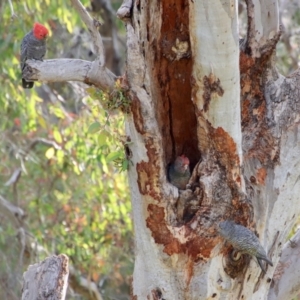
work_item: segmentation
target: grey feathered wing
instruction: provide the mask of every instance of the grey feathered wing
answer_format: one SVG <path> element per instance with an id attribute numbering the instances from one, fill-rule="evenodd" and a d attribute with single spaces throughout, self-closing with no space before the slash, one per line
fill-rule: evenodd
<path id="1" fill-rule="evenodd" d="M 20 59 L 21 71 L 23 74 L 23 69 L 24 69 L 26 64 L 25 63 L 27 59 L 27 52 L 28 46 L 29 34 L 27 34 L 23 39 L 21 43 L 21 50 Z M 22 76 L 22 84 L 23 88 L 32 88 L 34 84 L 34 82 L 30 82 L 26 81 Z"/>

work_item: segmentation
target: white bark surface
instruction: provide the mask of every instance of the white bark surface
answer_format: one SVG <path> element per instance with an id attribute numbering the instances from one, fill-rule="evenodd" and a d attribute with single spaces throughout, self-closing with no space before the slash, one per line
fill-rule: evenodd
<path id="1" fill-rule="evenodd" d="M 68 268 L 68 259 L 66 255 L 62 254 L 58 256 L 52 256 L 47 258 L 43 261 L 41 263 L 29 266 L 28 270 L 24 273 L 24 277 L 22 293 L 22 300 L 31 300 L 35 299 L 44 300 L 63 300 L 65 299 L 68 282 L 68 277 L 69 273 Z"/>
<path id="2" fill-rule="evenodd" d="M 106 68 L 100 66 L 98 61 L 91 62 L 78 59 L 53 59 L 49 60 L 42 61 L 32 60 L 27 60 L 27 66 L 23 72 L 23 77 L 27 80 L 47 82 L 55 82 L 76 81 L 85 82 L 83 83 L 94 85 L 99 88 L 105 90 L 109 90 L 111 91 L 114 87 L 115 79 L 116 79 L 115 75 Z"/>
<path id="3" fill-rule="evenodd" d="M 274 38 L 278 32 L 279 28 L 279 24 L 278 20 L 279 16 L 278 0 L 248 0 L 248 9 L 247 7 L 248 16 L 252 19 L 248 29 L 248 43 L 251 49 L 253 57 L 260 57 L 262 48 L 266 43 L 270 39 Z"/>
<path id="4" fill-rule="evenodd" d="M 136 244 L 136 258 L 133 283 L 133 294 L 136 299 L 266 299 L 283 244 L 300 210 L 297 206 L 297 196 L 299 192 L 298 176 L 293 170 L 298 169 L 299 160 L 300 138 L 297 128 L 291 120 L 288 131 L 283 126 L 287 121 L 289 103 L 281 87 L 285 79 L 274 71 L 262 73 L 272 65 L 266 63 L 278 39 L 278 9 L 276 1 L 249 1 L 249 33 L 248 46 L 252 49 L 239 57 L 236 1 L 191 1 L 189 5 L 189 29 L 193 62 L 192 92 L 198 123 L 198 140 L 201 151 L 201 163 L 197 165 L 199 181 L 206 200 L 219 198 L 222 204 L 230 200 L 253 204 L 253 209 L 228 214 L 222 218 L 239 219 L 247 226 L 258 233 L 260 241 L 274 265 L 264 275 L 254 259 L 234 278 L 226 272 L 228 253 L 224 253 L 221 240 L 211 242 L 215 247 L 208 259 L 199 251 L 198 256 L 204 259 L 197 263 L 186 252 L 185 244 L 194 239 L 193 234 L 198 234 L 202 225 L 200 212 L 189 225 L 175 226 L 172 222 L 169 207 L 176 204 L 177 190 L 166 183 L 161 146 L 163 142 L 155 117 L 155 82 L 149 70 L 152 66 L 147 64 L 151 59 L 151 52 L 142 47 L 158 46 L 145 28 L 151 27 L 152 32 L 160 32 L 163 21 L 157 17 L 154 22 L 148 15 L 161 16 L 163 7 L 150 3 L 146 15 L 143 9 L 134 6 L 134 27 L 127 23 L 128 47 L 128 78 L 133 98 L 136 102 L 135 113 L 128 118 L 126 130 L 133 143 L 131 147 L 133 165 L 128 172 L 132 197 Z M 163 37 L 163 43 L 177 53 L 175 60 L 180 60 L 189 50 L 183 39 L 179 38 L 169 47 L 170 40 Z M 240 94 L 250 103 L 248 107 L 243 103 L 244 127 L 242 132 Z M 160 223 L 161 237 L 148 225 L 150 221 Z M 183 247 L 169 255 L 167 247 Z M 216 189 L 227 180 L 226 184 L 216 194 Z M 240 89 L 240 80 L 247 85 Z M 171 55 L 163 48 L 167 58 Z M 164 218 L 157 217 L 161 212 L 160 207 Z M 156 206 L 156 210 L 151 210 L 151 205 Z M 240 79 L 240 71 L 245 76 Z M 206 245 L 198 245 L 205 250 Z M 142 163 L 144 169 L 138 169 Z M 259 120 L 265 116 L 267 120 Z"/>
<path id="5" fill-rule="evenodd" d="M 163 255 L 160 248 L 151 237 L 151 233 L 147 227 L 145 221 L 145 217 L 147 214 L 147 204 L 154 201 L 150 197 L 142 195 L 138 183 L 139 180 L 136 172 L 137 164 L 143 162 L 148 162 L 149 160 L 145 146 L 148 140 L 153 140 L 153 146 L 158 148 L 161 142 L 161 137 L 155 117 L 155 113 L 152 100 L 142 86 L 151 84 L 148 77 L 145 77 L 145 69 L 144 60 L 141 54 L 138 39 L 131 24 L 127 24 L 127 35 L 128 59 L 131 65 L 128 65 L 128 75 L 131 85 L 131 92 L 136 95 L 140 102 L 140 108 L 143 118 L 143 128 L 147 133 L 144 137 L 138 132 L 133 119 L 129 116 L 126 123 L 126 132 L 133 142 L 132 153 L 132 161 L 133 165 L 129 167 L 129 181 L 135 227 L 135 240 L 136 244 L 133 290 L 134 295 L 139 299 L 147 299 L 158 286 L 164 286 L 166 289 L 163 294 L 169 299 L 181 299 L 178 293 L 182 294 L 174 282 L 171 265 L 166 268 L 163 260 L 166 259 L 165 263 L 170 264 L 170 261 L 167 255 Z M 166 190 L 166 195 L 178 194 L 177 189 L 166 182 L 164 170 L 161 170 L 157 188 L 158 191 L 163 182 L 170 190 Z M 161 166 L 163 163 L 161 153 L 157 153 Z M 150 186 L 145 185 L 144 188 L 149 191 Z M 159 19 L 156 24 L 159 25 Z"/>
<path id="6" fill-rule="evenodd" d="M 205 110 L 205 94 L 207 87 L 205 86 L 204 77 L 210 78 L 210 85 L 219 81 L 220 91 L 211 91 L 209 108 L 207 111 L 207 119 L 215 128 L 221 127 L 232 137 L 236 144 L 241 165 L 242 163 L 242 150 L 241 143 L 242 137 L 241 133 L 240 96 L 239 48 L 238 21 L 236 1 L 196 1 L 192 2 L 190 12 L 190 29 L 191 41 L 194 64 L 193 75 L 197 82 L 198 88 L 195 101 L 197 106 L 200 111 Z"/>
<path id="7" fill-rule="evenodd" d="M 268 300 L 272 300 L 291 299 L 295 298 L 299 294 L 300 286 L 300 231 L 299 228 L 294 237 L 290 240 L 284 245 L 280 259 L 275 271 L 273 278 L 273 282 L 268 296 Z"/>

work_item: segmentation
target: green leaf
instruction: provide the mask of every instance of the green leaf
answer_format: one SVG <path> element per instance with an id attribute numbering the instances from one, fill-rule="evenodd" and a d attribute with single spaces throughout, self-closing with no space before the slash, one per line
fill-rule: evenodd
<path id="1" fill-rule="evenodd" d="M 52 147 L 48 149 L 45 154 L 46 158 L 50 159 L 54 157 L 55 153 L 55 149 Z"/>
<path id="2" fill-rule="evenodd" d="M 98 146 L 100 147 L 107 144 L 107 133 L 106 131 L 102 131 L 98 136 Z"/>
<path id="3" fill-rule="evenodd" d="M 129 161 L 126 159 L 122 161 L 121 171 L 122 169 L 122 171 L 126 171 L 127 170 L 129 165 Z"/>
<path id="4" fill-rule="evenodd" d="M 88 133 L 94 134 L 95 133 L 96 133 L 101 130 L 101 126 L 99 122 L 95 122 L 93 123 L 89 126 Z"/>
<path id="5" fill-rule="evenodd" d="M 60 144 L 61 144 L 63 140 L 61 135 L 59 131 L 58 130 L 54 130 L 53 132 L 53 136 L 56 142 Z"/>
<path id="6" fill-rule="evenodd" d="M 112 161 L 116 159 L 122 155 L 121 151 L 117 151 L 115 152 L 111 152 L 106 158 L 107 162 L 108 162 Z"/>

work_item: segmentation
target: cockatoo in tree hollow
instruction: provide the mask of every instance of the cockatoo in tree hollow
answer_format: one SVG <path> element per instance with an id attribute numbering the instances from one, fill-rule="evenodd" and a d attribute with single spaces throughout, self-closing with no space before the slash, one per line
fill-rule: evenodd
<path id="1" fill-rule="evenodd" d="M 189 160 L 185 155 L 181 155 L 176 158 L 175 162 L 174 162 L 170 165 L 168 174 L 169 178 L 169 181 L 175 186 L 180 189 L 186 189 L 186 186 L 191 176 L 189 165 L 190 164 Z"/>
<path id="2" fill-rule="evenodd" d="M 26 34 L 21 43 L 21 55 L 20 61 L 21 69 L 22 73 L 26 65 L 26 60 L 31 59 L 42 60 L 45 55 L 46 51 L 46 39 L 49 33 L 46 27 L 39 23 L 34 23 L 33 29 L 28 33 Z M 23 88 L 32 88 L 35 82 L 30 82 L 22 78 L 22 84 Z"/>

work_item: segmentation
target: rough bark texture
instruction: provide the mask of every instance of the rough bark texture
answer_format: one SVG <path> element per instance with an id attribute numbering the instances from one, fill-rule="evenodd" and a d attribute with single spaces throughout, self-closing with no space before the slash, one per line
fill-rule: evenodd
<path id="1" fill-rule="evenodd" d="M 297 299 L 297 295 L 299 295 L 300 285 L 299 279 L 300 275 L 300 262 L 299 258 L 300 240 L 300 231 L 299 228 L 294 237 L 285 244 L 283 248 L 281 257 L 273 276 L 271 287 L 268 297 L 269 300 L 282 299 Z"/>
<path id="2" fill-rule="evenodd" d="M 22 300 L 31 300 L 35 299 L 46 300 L 64 300 L 65 298 L 67 288 L 69 271 L 68 270 L 68 260 L 67 256 L 63 255 L 49 257 L 43 261 L 41 263 L 29 266 L 28 270 L 24 274 L 24 278 L 22 294 Z"/>
<path id="3" fill-rule="evenodd" d="M 131 188 L 136 242 L 136 257 L 132 293 L 133 299 L 267 299 L 275 267 L 268 267 L 266 274 L 262 273 L 256 261 L 244 254 L 236 261 L 232 256 L 232 247 L 224 243 L 216 230 L 217 222 L 229 219 L 246 226 L 256 233 L 263 247 L 276 267 L 281 249 L 300 209 L 295 207 L 299 191 L 298 176 L 293 170 L 297 168 L 299 157 L 298 115 L 299 77 L 297 73 L 287 79 L 276 72 L 273 56 L 279 37 L 277 4 L 273 1 L 248 1 L 248 33 L 238 50 L 237 9 L 234 2 L 170 0 L 168 1 L 134 2 L 130 21 L 126 12 L 128 52 L 127 61 L 127 75 L 132 103 L 126 130 L 131 143 L 132 163 L 129 172 L 129 180 Z M 167 167 L 181 153 L 190 158 L 193 174 L 186 190 L 178 190 L 166 181 Z"/>
<path id="4" fill-rule="evenodd" d="M 131 149 L 134 166 L 129 172 L 132 195 L 136 234 L 137 252 L 133 285 L 133 296 L 139 299 L 156 299 L 158 294 L 167 299 L 197 299 L 219 294 L 218 289 L 222 289 L 223 278 L 218 284 L 219 272 L 216 266 L 222 266 L 222 257 L 216 258 L 212 266 L 210 258 L 220 253 L 216 247 L 222 240 L 216 233 L 215 222 L 228 218 L 235 219 L 246 225 L 251 217 L 251 209 L 243 191 L 243 181 L 240 174 L 241 135 L 230 122 L 223 122 L 224 115 L 213 116 L 211 109 L 216 110 L 219 106 L 217 99 L 225 94 L 221 84 L 227 87 L 229 83 L 224 79 L 223 84 L 213 73 L 224 75 L 217 66 L 212 68 L 209 62 L 208 72 L 202 76 L 196 72 L 201 68 L 193 70 L 193 52 L 196 57 L 197 45 L 191 48 L 189 29 L 190 8 L 196 9 L 189 1 L 169 1 L 161 3 L 154 1 L 150 3 L 141 2 L 135 3 L 133 9 L 132 22 L 127 22 L 128 54 L 127 74 L 132 102 L 131 113 L 127 125 L 128 139 L 133 142 Z M 190 183 L 191 189 L 179 192 L 166 181 L 166 167 L 179 154 L 184 154 L 189 157 L 194 173 Z M 215 288 L 199 285 L 199 281 L 205 281 L 209 276 L 216 277 Z M 227 74 L 227 80 L 235 82 L 235 95 L 238 87 L 239 76 L 231 78 Z M 225 11 L 224 18 L 237 18 L 234 9 L 230 17 Z M 237 33 L 234 31 L 236 54 L 238 55 Z M 227 270 L 233 276 L 238 276 L 231 270 L 232 266 L 228 263 Z M 245 266 L 245 258 L 237 269 L 241 272 Z M 220 125 L 222 124 L 234 137 L 233 139 Z M 199 8 L 205 12 L 209 7 L 205 5 Z M 230 250 L 227 246 L 223 251 L 225 255 Z M 238 56 L 234 67 L 238 70 Z M 240 104 L 237 98 L 237 112 Z M 226 276 L 223 268 L 221 276 Z M 235 123 L 241 118 L 234 118 Z M 239 121 L 236 128 L 240 128 Z M 213 7 L 216 3 L 209 4 Z"/>

